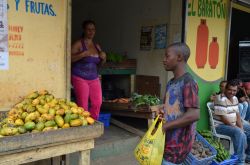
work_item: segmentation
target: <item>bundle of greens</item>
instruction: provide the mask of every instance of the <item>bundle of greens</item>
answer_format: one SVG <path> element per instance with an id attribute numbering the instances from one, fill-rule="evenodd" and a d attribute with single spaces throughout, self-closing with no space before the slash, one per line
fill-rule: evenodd
<path id="1" fill-rule="evenodd" d="M 150 106 L 158 105 L 160 104 L 160 100 L 157 96 L 147 95 L 142 95 L 135 93 L 133 93 L 131 99 L 132 103 L 136 106 L 135 107 L 147 105 Z"/>

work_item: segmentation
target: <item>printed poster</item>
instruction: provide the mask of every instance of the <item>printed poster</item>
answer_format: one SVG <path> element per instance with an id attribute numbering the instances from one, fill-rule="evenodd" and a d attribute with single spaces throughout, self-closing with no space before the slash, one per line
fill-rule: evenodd
<path id="1" fill-rule="evenodd" d="M 7 13 L 7 0 L 0 0 L 0 70 L 8 70 L 9 66 L 8 57 L 9 59 L 8 48 L 8 30 Z"/>
<path id="2" fill-rule="evenodd" d="M 155 28 L 155 49 L 164 49 L 166 48 L 167 40 L 167 25 L 165 24 L 161 24 L 163 25 L 157 25 Z"/>
<path id="3" fill-rule="evenodd" d="M 151 50 L 152 44 L 152 32 L 153 26 L 144 26 L 141 28 L 141 32 L 140 45 L 140 50 Z"/>

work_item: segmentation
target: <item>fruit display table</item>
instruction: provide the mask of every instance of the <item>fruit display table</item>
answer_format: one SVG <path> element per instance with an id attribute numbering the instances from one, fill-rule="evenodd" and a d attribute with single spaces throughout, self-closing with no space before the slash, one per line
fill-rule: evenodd
<path id="1" fill-rule="evenodd" d="M 74 127 L 63 129 L 53 130 L 45 132 L 34 133 L 30 133 L 14 136 L 4 137 L 0 138 L 0 165 L 15 165 L 20 164 L 27 163 L 48 158 L 55 157 L 62 155 L 65 155 L 76 152 L 80 152 L 79 165 L 90 165 L 90 150 L 94 148 L 94 139 L 100 137 L 104 131 L 103 124 L 99 122 L 95 122 L 95 124 L 86 126 Z"/>

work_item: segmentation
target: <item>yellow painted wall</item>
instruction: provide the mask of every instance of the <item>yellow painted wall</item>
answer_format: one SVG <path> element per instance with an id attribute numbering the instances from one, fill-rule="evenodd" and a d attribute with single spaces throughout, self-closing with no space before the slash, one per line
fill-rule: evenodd
<path id="1" fill-rule="evenodd" d="M 187 29 L 186 34 L 186 41 L 189 46 L 191 50 L 191 55 L 187 64 L 191 67 L 192 71 L 202 79 L 206 81 L 214 81 L 218 80 L 223 77 L 225 73 L 226 53 L 227 47 L 228 19 L 229 17 L 228 12 L 230 1 L 226 0 L 219 1 L 215 3 L 211 0 L 206 1 L 196 0 L 188 0 L 187 18 L 186 29 Z M 196 45 L 198 25 L 199 27 L 201 20 L 205 18 L 209 33 L 208 37 L 207 54 L 207 61 L 204 68 L 198 68 L 195 61 L 196 55 Z M 217 41 L 219 46 L 219 62 L 215 69 L 210 68 L 209 61 L 209 45 L 212 41 L 212 37 L 217 37 Z"/>
<path id="2" fill-rule="evenodd" d="M 23 96 L 34 90 L 46 89 L 53 93 L 57 97 L 66 97 L 66 34 L 67 0 L 62 0 L 58 1 L 52 0 L 8 0 L 8 13 L 9 35 L 9 70 L 5 71 L 0 70 L 0 110 L 5 110 L 12 106 Z M 15 41 L 15 35 L 19 39 Z"/>

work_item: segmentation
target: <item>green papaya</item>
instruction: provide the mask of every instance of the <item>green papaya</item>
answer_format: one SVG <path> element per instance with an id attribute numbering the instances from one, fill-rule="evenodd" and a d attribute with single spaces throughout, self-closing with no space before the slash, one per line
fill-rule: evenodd
<path id="1" fill-rule="evenodd" d="M 35 129 L 39 131 L 42 131 L 44 129 L 45 125 L 43 122 L 38 122 L 36 125 Z"/>
<path id="2" fill-rule="evenodd" d="M 45 122 L 45 127 L 52 127 L 56 126 L 56 122 L 54 120 L 50 120 L 50 121 Z"/>
<path id="3" fill-rule="evenodd" d="M 30 131 L 34 129 L 36 125 L 34 122 L 30 121 L 29 121 L 25 123 L 24 126 L 26 130 Z"/>
<path id="4" fill-rule="evenodd" d="M 60 127 L 62 127 L 64 124 L 64 120 L 60 115 L 56 115 L 55 120 L 56 124 Z"/>

